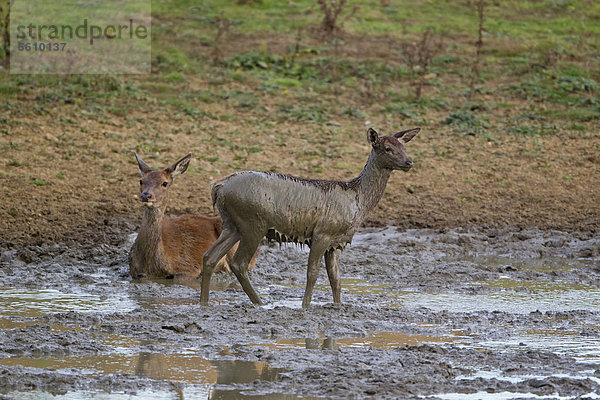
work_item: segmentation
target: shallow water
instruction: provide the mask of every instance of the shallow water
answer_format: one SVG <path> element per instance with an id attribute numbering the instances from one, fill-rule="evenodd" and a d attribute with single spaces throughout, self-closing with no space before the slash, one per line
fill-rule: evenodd
<path id="1" fill-rule="evenodd" d="M 498 279 L 481 284 L 474 284 L 472 288 L 485 287 L 498 289 L 488 293 L 449 293 L 421 292 L 404 290 L 400 291 L 393 289 L 394 285 L 386 284 L 372 284 L 362 279 L 342 279 L 342 293 L 347 293 L 369 295 L 382 295 L 388 298 L 377 304 L 384 307 L 408 307 L 412 308 L 423 307 L 436 311 L 462 312 L 497 311 L 520 314 L 525 314 L 536 311 L 545 312 L 550 311 L 595 310 L 600 309 L 600 288 L 593 286 L 572 283 L 540 281 L 534 282 L 522 282 L 502 276 Z M 279 305 L 295 308 L 301 308 L 301 300 L 287 300 L 268 306 L 273 307 Z M 317 289 L 327 291 L 327 285 L 316 285 Z"/>
<path id="2" fill-rule="evenodd" d="M 600 338 L 583 335 L 577 331 L 525 331 L 506 339 L 488 340 L 477 343 L 474 347 L 489 350 L 515 351 L 534 350 L 545 351 L 572 357 L 579 362 L 592 363 L 600 363 Z"/>
<path id="3" fill-rule="evenodd" d="M 180 389 L 166 390 L 152 390 L 138 391 L 134 393 L 95 391 L 74 391 L 63 394 L 51 394 L 47 392 L 37 390 L 25 392 L 18 392 L 14 391 L 8 393 L 9 398 L 25 400 L 75 400 L 88 399 L 111 400 L 180 400 L 184 399 L 205 400 L 233 400 L 237 399 L 290 400 L 304 399 L 305 400 L 318 400 L 321 398 L 309 396 L 298 396 L 291 394 L 270 394 L 254 396 L 252 395 L 247 395 L 236 390 L 218 390 L 206 385 L 196 385 L 192 386 L 186 386 Z"/>
<path id="4" fill-rule="evenodd" d="M 547 284 L 544 290 L 528 291 L 501 290 L 497 292 L 480 294 L 450 293 L 430 293 L 408 292 L 391 294 L 397 298 L 386 305 L 393 307 L 424 307 L 436 311 L 462 312 L 495 311 L 517 314 L 526 314 L 537 311 L 544 313 L 549 311 L 596 310 L 600 309 L 600 288 L 570 288 L 560 284 Z"/>
<path id="5" fill-rule="evenodd" d="M 542 400 L 546 399 L 551 400 L 570 400 L 574 398 L 571 396 L 561 396 L 556 393 L 548 395 L 537 395 L 532 393 L 512 392 L 507 391 L 491 393 L 484 391 L 473 393 L 449 393 L 432 396 L 441 400 L 500 400 L 523 399 Z M 594 393 L 590 393 L 582 397 L 577 397 L 583 399 L 595 399 L 600 398 Z"/>
<path id="6" fill-rule="evenodd" d="M 48 393 L 40 392 L 14 392 L 10 394 L 16 398 L 31 399 L 66 399 L 95 398 L 115 400 L 122 399 L 179 399 L 183 398 L 206 399 L 223 399 L 250 398 L 235 390 L 217 390 L 214 385 L 241 384 L 256 380 L 275 381 L 284 370 L 269 367 L 266 362 L 252 362 L 236 360 L 215 360 L 209 361 L 201 357 L 191 354 L 140 353 L 134 356 L 118 355 L 113 354 L 87 357 L 39 358 L 19 357 L 0 360 L 0 365 L 50 369 L 66 373 L 77 370 L 78 374 L 91 375 L 126 374 L 154 380 L 188 384 L 181 389 L 166 391 L 142 391 L 138 393 L 108 393 L 101 391 L 76 391 L 54 397 Z M 282 394 L 278 396 L 270 396 L 274 400 L 293 399 L 297 397 Z"/>
<path id="7" fill-rule="evenodd" d="M 290 349 L 299 348 L 310 349 L 333 350 L 370 347 L 380 349 L 390 349 L 407 346 L 414 346 L 427 343 L 449 343 L 466 338 L 459 335 L 437 336 L 414 335 L 398 332 L 373 332 L 364 337 L 357 337 L 335 338 L 329 337 L 316 339 L 310 338 L 279 339 L 271 343 L 261 345 L 273 349 Z"/>
<path id="8" fill-rule="evenodd" d="M 37 317 L 44 315 L 46 313 L 56 313 L 72 311 L 84 313 L 112 313 L 116 311 L 127 312 L 136 308 L 137 306 L 134 300 L 124 296 L 114 297 L 103 297 L 83 292 L 71 293 L 67 293 L 52 289 L 19 288 L 7 287 L 0 287 L 0 312 L 2 316 Z"/>
<path id="9" fill-rule="evenodd" d="M 505 400 L 513 399 L 516 397 L 526 399 L 556 399 L 560 400 L 573 399 L 573 396 L 562 396 L 555 392 L 550 395 L 538 395 L 531 393 L 500 392 L 494 393 L 482 391 L 474 393 L 448 393 L 432 396 L 442 400 Z M 467 381 L 479 379 L 502 381 L 516 384 L 531 380 L 542 380 L 549 377 L 546 375 L 507 375 L 499 370 L 484 370 L 476 371 L 470 375 L 462 375 L 455 378 L 458 381 L 466 380 Z M 590 380 L 600 384 L 600 378 L 596 377 L 594 370 L 586 370 L 577 375 L 565 374 L 553 374 L 552 377 L 573 380 Z M 594 392 L 590 392 L 576 397 L 579 399 L 599 399 L 600 395 Z"/>
<path id="10" fill-rule="evenodd" d="M 87 375 L 128 374 L 158 380 L 165 380 L 171 382 L 198 384 L 210 384 L 247 383 L 257 379 L 273 381 L 282 370 L 270 368 L 266 362 L 258 362 L 254 363 L 237 360 L 217 360 L 209 361 L 201 357 L 191 354 L 142 353 L 132 356 L 114 354 L 82 357 L 40 358 L 17 357 L 0 360 L 0 365 L 19 366 L 60 370 L 76 369 Z"/>

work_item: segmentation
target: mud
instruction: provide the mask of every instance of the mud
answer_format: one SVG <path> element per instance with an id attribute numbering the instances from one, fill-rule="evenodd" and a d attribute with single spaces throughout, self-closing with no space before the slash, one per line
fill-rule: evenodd
<path id="1" fill-rule="evenodd" d="M 199 306 L 199 281 L 131 281 L 128 275 L 127 252 L 135 235 L 112 235 L 105 241 L 32 246 L 4 251 L 0 257 L 0 398 L 77 398 L 95 396 L 109 399 L 132 398 L 256 398 L 279 399 L 314 398 L 502 399 L 523 398 L 599 398 L 600 385 L 600 237 L 592 232 L 492 229 L 399 230 L 391 227 L 362 229 L 341 256 L 342 305 L 331 304 L 331 293 L 323 267 L 309 311 L 300 309 L 306 274 L 307 248 L 264 244 L 250 279 L 267 305 L 254 308 L 231 275 L 216 274 L 209 307 Z"/>

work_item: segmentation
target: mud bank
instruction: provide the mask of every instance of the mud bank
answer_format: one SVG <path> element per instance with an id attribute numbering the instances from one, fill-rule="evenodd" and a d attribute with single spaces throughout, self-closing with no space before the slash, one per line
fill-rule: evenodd
<path id="1" fill-rule="evenodd" d="M 261 398 L 280 399 L 311 398 L 439 398 L 443 399 L 574 398 L 596 398 L 600 397 L 600 239 L 594 232 L 568 233 L 559 231 L 458 229 L 400 231 L 392 227 L 362 230 L 341 257 L 343 305 L 333 305 L 325 271 L 321 272 L 310 310 L 299 309 L 305 281 L 307 249 L 264 245 L 250 278 L 267 305 L 254 308 L 231 275 L 217 275 L 208 308 L 199 305 L 199 282 L 130 281 L 126 257 L 133 235 L 95 245 L 43 245 L 5 251 L 0 257 L 0 391 L 3 398 L 74 398 L 101 394 L 105 398 Z"/>

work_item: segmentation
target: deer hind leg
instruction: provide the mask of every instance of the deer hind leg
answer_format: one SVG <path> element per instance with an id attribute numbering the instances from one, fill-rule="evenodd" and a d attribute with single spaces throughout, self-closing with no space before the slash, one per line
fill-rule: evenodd
<path id="1" fill-rule="evenodd" d="M 223 270 L 228 273 L 232 273 L 230 266 L 231 263 L 234 255 L 237 250 L 238 246 L 237 242 L 228 252 L 225 257 L 222 258 L 218 263 L 214 270 L 214 272 L 218 272 Z"/>
<path id="2" fill-rule="evenodd" d="M 203 264 L 200 303 L 204 305 L 208 304 L 210 282 L 213 271 L 217 264 L 236 243 L 239 239 L 239 233 L 233 228 L 228 229 L 224 229 L 219 237 L 203 256 Z"/>
<path id="3" fill-rule="evenodd" d="M 341 283 L 339 271 L 339 258 L 341 251 L 340 249 L 330 249 L 325 252 L 325 263 L 327 272 L 332 290 L 334 303 L 341 303 Z"/>
<path id="4" fill-rule="evenodd" d="M 261 305 L 262 301 L 252 286 L 248 278 L 248 268 L 249 264 L 253 258 L 263 236 L 250 235 L 252 236 L 242 236 L 239 243 L 237 250 L 230 264 L 230 267 L 232 271 L 236 276 L 244 291 L 249 297 L 253 304 Z"/>
<path id="5" fill-rule="evenodd" d="M 302 308 L 308 308 L 311 302 L 313 289 L 317 279 L 318 273 L 319 268 L 321 264 L 321 260 L 325 252 L 325 248 L 318 241 L 313 238 L 313 240 L 308 260 L 307 277 L 307 282 L 305 292 L 302 303 Z"/>

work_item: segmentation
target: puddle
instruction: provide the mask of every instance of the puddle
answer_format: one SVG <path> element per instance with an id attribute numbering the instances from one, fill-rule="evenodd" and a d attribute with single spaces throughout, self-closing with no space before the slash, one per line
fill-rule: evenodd
<path id="1" fill-rule="evenodd" d="M 583 336 L 578 333 L 574 332 L 542 331 L 530 331 L 507 339 L 486 341 L 472 345 L 476 348 L 491 350 L 502 350 L 521 351 L 534 350 L 545 351 L 572 357 L 579 362 L 592 363 L 596 363 L 600 362 L 600 338 L 596 337 Z"/>
<path id="2" fill-rule="evenodd" d="M 600 383 L 600 378 L 594 376 L 595 370 L 581 371 L 581 375 L 559 374 L 545 375 L 510 375 L 508 376 L 504 375 L 502 371 L 498 370 L 493 370 L 489 371 L 477 371 L 470 375 L 461 375 L 456 377 L 455 380 L 474 380 L 479 378 L 488 379 L 494 379 L 514 383 L 518 383 L 532 379 L 544 379 L 550 377 L 564 378 L 578 380 L 589 379 L 597 383 Z"/>
<path id="3" fill-rule="evenodd" d="M 129 398 L 150 399 L 180 399 L 181 394 L 196 399 L 221 399 L 252 398 L 234 390 L 215 389 L 213 385 L 246 384 L 256 380 L 267 381 L 276 381 L 280 373 L 286 371 L 279 368 L 272 368 L 265 362 L 254 362 L 235 360 L 216 360 L 210 361 L 196 355 L 184 354 L 142 353 L 133 356 L 111 354 L 85 357 L 38 358 L 20 357 L 1 359 L 0 365 L 29 367 L 55 370 L 62 373 L 92 376 L 113 374 L 138 376 L 154 380 L 186 384 L 183 389 L 171 391 L 148 391 L 135 394 L 98 392 L 88 391 L 72 392 L 55 397 L 46 392 L 12 392 L 22 399 L 75 399 L 84 398 L 115 399 Z M 265 398 L 280 399 L 296 399 L 297 395 L 275 394 Z"/>
<path id="4" fill-rule="evenodd" d="M 510 289 L 520 291 L 539 292 L 537 291 L 546 292 L 578 292 L 585 291 L 592 292 L 599 289 L 597 287 L 581 284 L 558 281 L 548 282 L 550 281 L 537 281 L 527 282 L 515 280 L 506 276 L 502 276 L 496 280 L 490 280 L 481 286 L 485 286 L 503 289 Z"/>
<path id="5" fill-rule="evenodd" d="M 199 295 L 197 299 L 187 298 L 160 297 L 152 297 L 140 296 L 135 298 L 139 306 L 145 309 L 157 309 L 174 307 L 179 306 L 188 306 L 195 305 L 199 306 L 200 302 Z"/>
<path id="6" fill-rule="evenodd" d="M 167 287 L 176 285 L 183 286 L 194 290 L 199 291 L 201 287 L 201 278 L 196 278 L 176 277 L 171 279 L 165 278 L 142 278 L 133 280 L 132 282 L 144 284 L 145 283 L 155 283 L 161 285 L 167 286 Z M 210 288 L 211 291 L 224 291 L 230 288 L 241 288 L 235 279 L 232 274 L 230 277 L 224 276 L 225 272 L 221 273 L 216 273 L 211 281 Z"/>
<path id="7" fill-rule="evenodd" d="M 342 296 L 346 293 L 361 295 L 377 294 L 382 295 L 388 295 L 391 293 L 389 289 L 392 285 L 383 284 L 377 285 L 361 279 L 351 278 L 342 278 Z M 262 306 L 265 309 L 272 309 L 276 307 L 285 307 L 294 309 L 298 309 L 302 308 L 302 298 L 286 299 L 273 301 Z M 284 285 L 279 284 L 259 289 L 259 293 L 264 297 L 268 297 L 272 290 L 279 291 L 292 287 L 304 290 L 303 284 L 296 284 Z M 319 283 L 315 285 L 315 290 L 332 293 L 329 284 Z M 312 306 L 321 306 L 328 303 L 324 302 L 318 302 L 313 300 L 311 303 Z"/>
<path id="8" fill-rule="evenodd" d="M 600 308 L 600 288 L 583 285 L 558 282 L 522 282 L 503 277 L 497 280 L 488 282 L 484 285 L 501 289 L 491 293 L 476 294 L 458 293 L 428 293 L 412 291 L 397 291 L 391 290 L 392 285 L 373 285 L 366 281 L 358 279 L 350 279 L 342 280 L 342 293 L 348 293 L 360 295 L 382 295 L 388 297 L 388 301 L 379 302 L 377 306 L 388 307 L 406 307 L 413 308 L 424 307 L 436 311 L 462 312 L 497 311 L 519 314 L 526 314 L 533 312 L 584 310 L 594 311 Z M 271 308 L 278 306 L 283 306 L 293 308 L 301 308 L 301 299 L 275 302 L 264 307 Z M 314 286 L 319 290 L 326 291 L 331 289 L 326 285 L 322 284 Z"/>
<path id="9" fill-rule="evenodd" d="M 15 329 L 24 328 L 30 325 L 32 325 L 36 323 L 34 322 L 24 322 L 16 321 L 6 318 L 0 317 L 0 329 Z"/>
<path id="10" fill-rule="evenodd" d="M 472 286 L 477 287 L 485 286 L 498 289 L 494 292 L 477 294 L 459 293 L 429 293 L 413 291 L 402 291 L 392 290 L 393 285 L 381 284 L 372 284 L 362 279 L 342 279 L 342 294 L 347 293 L 359 295 L 378 295 L 388 297 L 388 301 L 379 302 L 378 306 L 389 307 L 408 307 L 412 308 L 423 307 L 436 311 L 462 312 L 497 311 L 520 314 L 526 314 L 536 311 L 544 312 L 551 311 L 558 312 L 562 311 L 583 310 L 595 311 L 600 308 L 600 288 L 593 286 L 555 281 L 538 281 L 530 282 L 518 281 L 502 275 L 501 278 Z M 578 262 L 571 264 L 565 259 L 552 259 L 547 263 L 543 260 L 511 260 L 510 265 L 516 265 L 520 268 L 542 271 L 555 271 L 561 268 L 571 269 L 580 267 L 586 263 Z M 329 286 L 325 284 L 315 285 L 317 290 L 326 291 L 330 290 Z M 496 262 L 502 265 L 507 265 L 509 259 L 495 257 Z M 290 302 L 289 307 L 297 308 L 296 302 Z M 491 260 L 490 256 L 482 260 Z"/>
<path id="11" fill-rule="evenodd" d="M 532 393 L 508 392 L 508 391 L 492 393 L 484 391 L 473 393 L 451 393 L 436 395 L 432 397 L 442 400 L 501 400 L 524 399 L 529 399 L 540 400 L 544 399 L 561 400 L 571 400 L 575 398 L 572 396 L 561 396 L 557 393 L 546 395 L 536 395 Z M 576 397 L 579 399 L 598 399 L 599 397 L 594 393 L 590 393 L 581 397 Z"/>
<path id="12" fill-rule="evenodd" d="M 496 311 L 519 314 L 527 314 L 531 312 L 539 311 L 543 313 L 549 311 L 596 310 L 600 308 L 600 289 L 596 288 L 590 289 L 572 289 L 556 287 L 537 292 L 524 292 L 509 290 L 502 290 L 498 292 L 482 294 L 446 293 L 435 294 L 415 292 L 393 293 L 397 297 L 397 301 L 390 301 L 386 306 L 395 307 L 401 306 L 413 308 L 425 307 L 435 311 L 463 312 Z"/>
<path id="13" fill-rule="evenodd" d="M 0 287 L 0 308 L 2 315 L 7 316 L 32 317 L 38 317 L 48 313 L 58 313 L 72 311 L 84 313 L 104 313 L 125 312 L 131 311 L 138 306 L 129 298 L 102 297 L 86 293 L 65 293 L 57 290 L 49 289 L 16 288 Z"/>
<path id="14" fill-rule="evenodd" d="M 158 309 L 175 307 L 180 306 L 200 306 L 200 291 L 201 279 L 179 278 L 172 279 L 160 278 L 143 278 L 134 280 L 133 282 L 142 284 L 151 283 L 166 287 L 181 286 L 191 289 L 194 291 L 191 295 L 188 293 L 181 297 L 149 296 L 135 296 L 134 299 L 138 306 L 147 309 Z M 227 279 L 227 278 L 216 277 L 211 283 L 210 290 L 213 295 L 212 301 L 220 301 L 219 294 L 231 288 L 235 288 L 235 290 L 242 290 L 238 283 Z"/>
<path id="15" fill-rule="evenodd" d="M 413 308 L 424 307 L 436 311 L 462 312 L 497 311 L 519 314 L 526 314 L 536 311 L 544 312 L 551 311 L 556 312 L 578 310 L 585 310 L 594 311 L 600 308 L 600 288 L 593 286 L 555 281 L 543 281 L 525 282 L 515 280 L 503 275 L 498 279 L 481 284 L 473 284 L 474 287 L 488 287 L 498 289 L 492 292 L 475 294 L 463 293 L 428 293 L 407 290 L 403 291 L 393 290 L 394 285 L 382 284 L 373 284 L 361 279 L 342 279 L 342 296 L 346 293 L 358 295 L 375 295 L 387 297 L 388 300 L 378 301 L 377 305 L 384 307 L 406 307 Z M 262 307 L 270 309 L 280 306 L 297 309 L 301 308 L 301 299 L 287 299 L 272 302 Z M 329 284 L 316 284 L 314 289 L 326 292 L 330 292 Z M 301 285 L 272 285 L 279 289 L 287 287 L 301 287 Z M 535 261 L 533 268 L 542 269 L 542 264 Z M 265 291 L 260 294 L 268 295 L 270 291 Z M 314 305 L 326 304 L 314 302 Z"/>
<path id="16" fill-rule="evenodd" d="M 460 336 L 441 336 L 411 335 L 398 332 L 374 332 L 368 336 L 360 338 L 323 338 L 319 339 L 309 338 L 304 339 L 300 338 L 286 339 L 281 339 L 269 344 L 266 344 L 265 347 L 276 349 L 293 349 L 297 348 L 337 350 L 341 349 L 371 347 L 381 349 L 390 349 L 407 346 L 414 346 L 427 343 L 448 343 L 465 338 Z"/>
<path id="17" fill-rule="evenodd" d="M 86 399 L 109 400 L 180 400 L 184 399 L 211 400 L 231 400 L 240 399 L 275 400 L 318 400 L 321 398 L 306 396 L 299 396 L 291 394 L 269 394 L 255 395 L 245 394 L 237 390 L 227 391 L 221 390 L 217 390 L 211 387 L 198 385 L 196 386 L 187 386 L 181 389 L 174 389 L 171 391 L 139 391 L 136 393 L 112 392 L 110 393 L 98 391 L 77 391 L 59 395 L 53 395 L 47 392 L 38 391 L 24 392 L 12 392 L 8 393 L 9 398 L 18 398 L 22 400 L 77 400 Z"/>
<path id="18" fill-rule="evenodd" d="M 524 258 L 514 258 L 503 256 L 480 256 L 474 257 L 469 256 L 461 258 L 450 258 L 454 261 L 466 261 L 481 265 L 502 268 L 509 266 L 519 271 L 532 271 L 541 273 L 556 272 L 563 272 L 591 265 L 592 260 L 585 260 L 569 259 L 558 257 Z"/>
<path id="19" fill-rule="evenodd" d="M 350 278 L 342 278 L 342 293 L 349 293 L 359 295 L 374 295 L 389 294 L 392 285 L 384 284 L 373 284 L 364 280 L 360 279 Z M 326 291 L 331 290 L 329 285 L 321 284 L 314 286 L 318 290 Z"/>
<path id="20" fill-rule="evenodd" d="M 36 391 L 24 392 L 13 391 L 8 393 L 8 398 L 17 398 L 23 400 L 77 400 L 86 399 L 109 400 L 165 400 L 181 400 L 181 391 L 175 391 L 170 392 L 164 391 L 140 391 L 134 394 L 130 393 L 119 392 L 85 391 L 76 391 L 63 394 L 54 395 L 50 393 L 37 390 Z M 209 399 L 209 393 L 208 389 L 198 389 L 193 391 L 187 391 L 186 395 L 190 398 Z"/>
<path id="21" fill-rule="evenodd" d="M 504 375 L 502 371 L 498 370 L 484 371 L 477 371 L 470 375 L 460 375 L 455 378 L 456 381 L 465 381 L 481 379 L 508 382 L 512 384 L 516 384 L 530 380 L 543 380 L 552 377 L 573 380 L 590 380 L 596 383 L 600 383 L 600 378 L 594 376 L 595 370 L 581 371 L 579 375 L 563 374 L 535 375 Z M 482 391 L 474 393 L 448 393 L 431 396 L 443 400 L 472 400 L 507 400 L 516 398 L 523 399 L 573 399 L 573 396 L 561 396 L 557 393 L 542 396 L 531 393 L 511 392 L 506 391 L 495 393 Z M 593 392 L 576 396 L 577 399 L 599 399 L 600 395 Z"/>
<path id="22" fill-rule="evenodd" d="M 282 370 L 271 368 L 264 362 L 250 362 L 235 360 L 221 360 L 209 361 L 199 356 L 183 354 L 141 353 L 135 356 L 113 354 L 83 357 L 39 358 L 19 357 L 0 359 L 0 365 L 11 366 L 19 366 L 60 370 L 76 369 L 87 375 L 128 374 L 158 380 L 194 384 L 202 383 L 213 384 L 248 383 L 257 379 L 271 381 L 275 380 Z"/>

